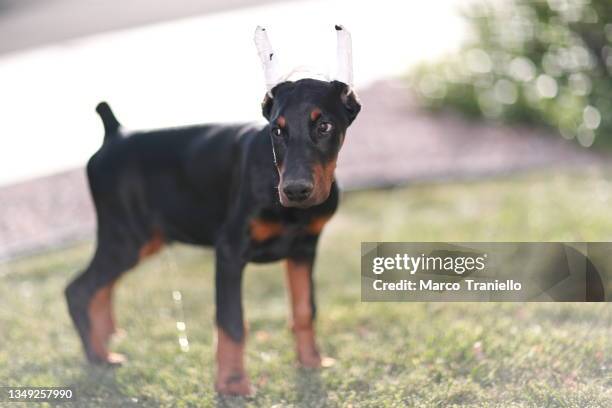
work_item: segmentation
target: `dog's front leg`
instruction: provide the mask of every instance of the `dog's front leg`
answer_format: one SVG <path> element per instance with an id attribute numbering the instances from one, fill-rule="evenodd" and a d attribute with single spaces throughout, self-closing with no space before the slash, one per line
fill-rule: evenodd
<path id="1" fill-rule="evenodd" d="M 321 366 L 321 358 L 316 344 L 314 327 L 315 309 L 316 311 L 313 280 L 312 276 L 314 256 L 306 258 L 291 258 L 287 259 L 287 280 L 291 301 L 292 313 L 291 326 L 295 339 L 298 360 L 301 365 L 308 368 L 317 368 Z"/>
<path id="2" fill-rule="evenodd" d="M 248 395 L 252 393 L 250 383 L 245 370 L 244 357 L 245 335 L 245 328 L 243 316 L 241 287 L 243 271 L 245 264 L 238 255 L 241 251 L 226 243 L 219 243 L 216 249 L 216 311 L 217 333 L 217 376 L 215 388 L 219 393 L 233 395 Z"/>

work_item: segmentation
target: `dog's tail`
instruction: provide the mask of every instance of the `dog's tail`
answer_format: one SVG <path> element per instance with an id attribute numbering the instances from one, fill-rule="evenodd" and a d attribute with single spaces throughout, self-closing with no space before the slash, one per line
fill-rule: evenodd
<path id="1" fill-rule="evenodd" d="M 105 133 L 104 138 L 104 143 L 113 139 L 117 138 L 119 135 L 119 129 L 121 126 L 107 102 L 101 102 L 96 106 L 96 111 L 99 115 L 102 121 L 104 128 Z"/>

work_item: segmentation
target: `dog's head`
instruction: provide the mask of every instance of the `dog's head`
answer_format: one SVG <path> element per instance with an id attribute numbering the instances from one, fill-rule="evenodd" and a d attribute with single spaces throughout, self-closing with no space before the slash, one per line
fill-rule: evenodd
<path id="1" fill-rule="evenodd" d="M 347 129 L 360 110 L 360 104 L 346 84 L 338 81 L 329 82 L 311 79 L 302 79 L 295 82 L 283 82 L 272 89 L 272 97 L 266 96 L 263 105 L 263 115 L 268 119 L 276 166 L 279 172 L 280 180 L 278 187 L 281 204 L 288 207 L 308 207 L 322 203 L 328 198 L 333 180 L 338 153 L 344 141 Z"/>
<path id="2" fill-rule="evenodd" d="M 280 177 L 278 188 L 280 201 L 283 206 L 305 208 L 320 204 L 328 198 L 334 178 L 334 172 L 339 151 L 345 139 L 347 129 L 359 113 L 361 106 L 352 88 L 352 74 L 350 50 L 350 34 L 340 26 L 335 26 L 338 33 L 338 60 L 339 71 L 336 75 L 337 80 L 327 81 L 312 79 L 301 79 L 297 81 L 286 81 L 278 83 L 275 68 L 272 64 L 274 58 L 264 29 L 259 28 L 256 32 L 256 41 L 264 67 L 268 91 L 262 105 L 263 116 L 268 120 L 275 162 Z"/>

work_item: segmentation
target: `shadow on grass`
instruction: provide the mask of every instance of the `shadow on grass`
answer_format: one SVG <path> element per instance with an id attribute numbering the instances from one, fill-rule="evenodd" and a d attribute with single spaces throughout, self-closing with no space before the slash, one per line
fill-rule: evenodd
<path id="1" fill-rule="evenodd" d="M 327 406 L 327 391 L 321 378 L 321 374 L 320 370 L 316 370 L 299 368 L 295 371 L 294 380 L 297 396 L 297 401 L 302 405 L 312 407 L 320 407 Z"/>
<path id="2" fill-rule="evenodd" d="M 116 369 L 111 367 L 93 366 L 84 362 L 81 366 L 80 373 L 76 378 L 74 376 L 67 382 L 74 390 L 76 397 L 75 406 L 83 406 L 82 404 L 89 406 L 110 406 L 133 407 L 141 406 L 144 401 L 140 401 L 123 393 L 119 384 L 116 378 Z"/>
<path id="3" fill-rule="evenodd" d="M 215 401 L 215 406 L 219 408 L 223 408 L 246 407 L 248 402 L 253 401 L 253 397 L 249 397 L 245 398 L 246 397 L 230 396 L 225 396 L 217 394 Z"/>
<path id="4" fill-rule="evenodd" d="M 293 379 L 295 395 L 295 401 L 298 406 L 317 407 L 323 407 L 328 406 L 328 395 L 322 379 L 320 370 L 297 368 L 294 373 Z M 254 396 L 245 398 L 241 397 L 223 396 L 217 394 L 216 399 L 216 407 L 223 408 L 245 407 L 251 403 L 255 403 L 255 405 L 263 405 L 264 401 L 260 401 L 260 397 L 264 397 L 259 390 Z"/>

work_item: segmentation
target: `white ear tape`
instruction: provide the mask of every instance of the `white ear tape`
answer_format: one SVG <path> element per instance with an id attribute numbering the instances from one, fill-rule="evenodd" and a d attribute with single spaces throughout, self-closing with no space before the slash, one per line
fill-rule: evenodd
<path id="1" fill-rule="evenodd" d="M 337 66 L 336 73 L 334 77 L 335 79 L 348 85 L 349 87 L 349 93 L 353 86 L 353 73 L 352 50 L 352 41 L 350 32 L 340 25 L 336 25 L 335 27 L 337 35 Z"/>
<path id="2" fill-rule="evenodd" d="M 274 53 L 265 28 L 258 26 L 255 31 L 254 39 L 262 65 L 264 73 L 266 86 L 269 96 L 272 97 L 271 90 L 278 84 L 279 78 L 277 61 L 277 57 Z"/>
<path id="3" fill-rule="evenodd" d="M 293 72 L 282 78 L 278 71 L 277 57 L 273 50 L 265 28 L 257 26 L 254 36 L 254 40 L 262 65 L 264 73 L 266 87 L 268 95 L 273 98 L 271 90 L 282 81 L 286 81 Z M 353 84 L 352 40 L 350 32 L 340 25 L 336 25 L 335 28 L 337 35 L 337 57 L 336 72 L 333 78 L 347 85 L 349 94 L 352 92 Z"/>

